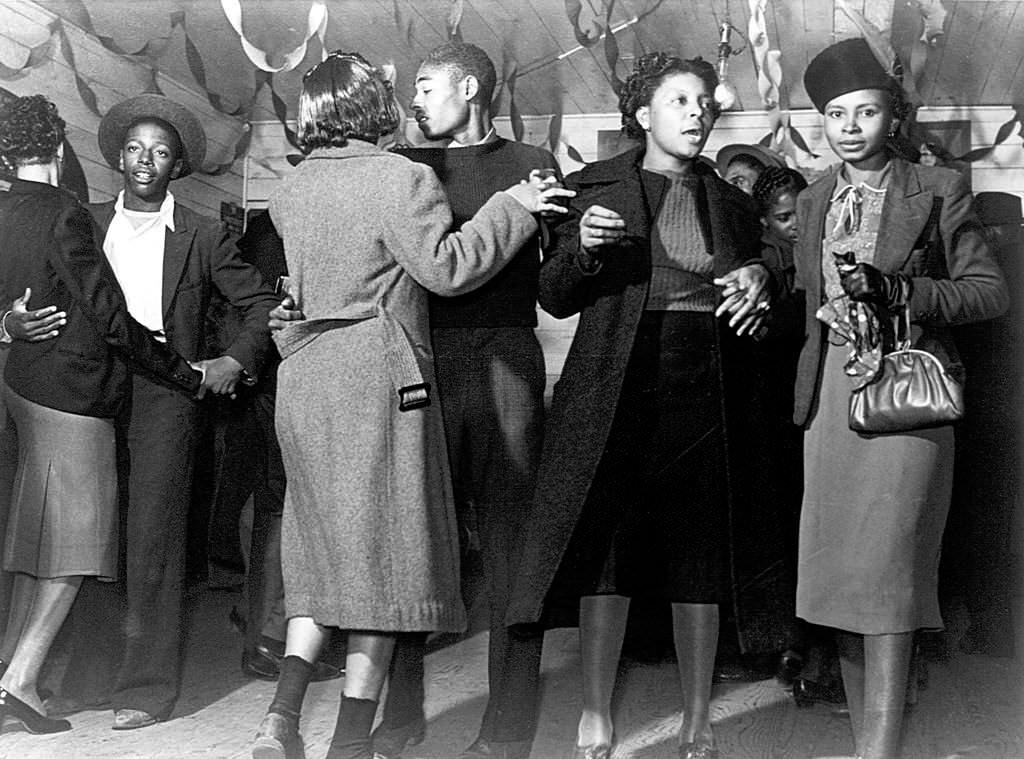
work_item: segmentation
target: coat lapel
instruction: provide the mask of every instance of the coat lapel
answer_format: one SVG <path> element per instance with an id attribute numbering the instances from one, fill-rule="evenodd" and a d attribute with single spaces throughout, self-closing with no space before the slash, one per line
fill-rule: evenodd
<path id="1" fill-rule="evenodd" d="M 905 264 L 925 227 L 932 210 L 933 193 L 922 188 L 913 166 L 907 162 L 899 159 L 893 159 L 886 200 L 883 207 L 876 246 L 874 265 L 883 272 L 896 272 Z"/>
<path id="2" fill-rule="evenodd" d="M 174 217 L 175 231 L 166 228 L 163 264 L 162 297 L 162 304 L 165 321 L 169 318 L 178 286 L 196 231 L 188 225 L 183 215 L 175 208 Z"/>

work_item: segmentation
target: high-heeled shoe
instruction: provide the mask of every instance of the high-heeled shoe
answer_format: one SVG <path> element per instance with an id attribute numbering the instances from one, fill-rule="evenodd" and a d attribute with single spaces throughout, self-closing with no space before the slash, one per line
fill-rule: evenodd
<path id="1" fill-rule="evenodd" d="M 611 748 L 610 744 L 603 743 L 586 746 L 575 745 L 570 759 L 609 759 L 611 752 Z"/>
<path id="2" fill-rule="evenodd" d="M 67 731 L 71 729 L 71 723 L 63 719 L 51 719 L 40 713 L 5 689 L 0 687 L 0 724 L 5 718 L 10 718 L 20 722 L 24 729 L 33 734 L 49 734 Z"/>

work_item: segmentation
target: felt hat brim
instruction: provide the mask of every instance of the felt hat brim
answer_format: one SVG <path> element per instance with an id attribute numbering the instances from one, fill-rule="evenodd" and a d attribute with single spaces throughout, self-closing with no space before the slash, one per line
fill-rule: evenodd
<path id="1" fill-rule="evenodd" d="M 730 144 L 720 149 L 716 155 L 716 166 L 720 175 L 724 175 L 729 165 L 736 156 L 746 154 L 751 156 L 758 160 L 766 166 L 775 166 L 784 169 L 786 165 L 784 159 L 778 154 L 760 145 L 754 144 Z"/>
<path id="2" fill-rule="evenodd" d="M 102 118 L 99 126 L 98 141 L 102 155 L 112 168 L 118 169 L 120 156 L 126 132 L 131 124 L 143 118 L 156 118 L 168 123 L 177 131 L 183 150 L 182 170 L 178 177 L 184 177 L 201 167 L 205 158 L 206 148 L 206 136 L 201 124 L 194 114 L 182 105 L 164 96 L 146 93 L 128 99 L 114 105 Z"/>

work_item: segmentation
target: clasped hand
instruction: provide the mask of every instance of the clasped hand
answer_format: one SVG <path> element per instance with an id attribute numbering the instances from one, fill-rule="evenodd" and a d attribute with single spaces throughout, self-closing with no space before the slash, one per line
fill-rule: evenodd
<path id="1" fill-rule="evenodd" d="M 236 398 L 235 390 L 242 373 L 243 367 L 237 360 L 228 355 L 223 355 L 217 358 L 204 360 L 196 362 L 189 362 L 192 368 L 202 373 L 201 383 L 196 394 L 197 399 L 202 399 L 209 392 L 219 395 L 228 395 L 232 399 Z"/>
<path id="2" fill-rule="evenodd" d="M 619 213 L 599 205 L 591 205 L 583 214 L 580 220 L 579 227 L 580 246 L 582 251 L 587 254 L 599 258 L 603 248 L 619 245 L 625 237 L 625 221 Z"/>

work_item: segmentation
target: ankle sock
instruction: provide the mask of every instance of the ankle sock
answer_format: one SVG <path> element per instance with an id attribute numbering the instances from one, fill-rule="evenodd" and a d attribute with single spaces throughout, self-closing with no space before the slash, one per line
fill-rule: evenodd
<path id="1" fill-rule="evenodd" d="M 314 665 L 295 655 L 288 655 L 281 661 L 280 672 L 274 698 L 268 711 L 298 720 L 306 691 L 314 670 Z"/>
<path id="2" fill-rule="evenodd" d="M 376 700 L 361 699 L 342 696 L 335 730 L 325 759 L 373 759 L 373 754 L 370 737 L 370 732 L 378 705 Z"/>

